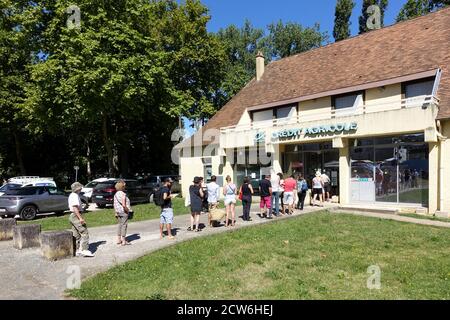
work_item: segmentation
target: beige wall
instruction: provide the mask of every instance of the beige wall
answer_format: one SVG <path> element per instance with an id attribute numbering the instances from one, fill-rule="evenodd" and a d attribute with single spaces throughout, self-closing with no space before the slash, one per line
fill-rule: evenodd
<path id="1" fill-rule="evenodd" d="M 442 190 L 438 188 L 440 197 L 441 195 L 443 199 L 439 199 L 439 203 L 442 200 L 442 208 L 439 204 L 439 211 L 447 213 L 450 213 L 450 151 L 450 120 L 441 121 L 442 132 L 443 136 L 449 138 L 440 142 L 440 146 L 439 173 L 440 185 L 442 185 Z"/>
<path id="2" fill-rule="evenodd" d="M 322 98 L 300 102 L 299 105 L 299 113 L 301 118 L 302 116 L 306 118 L 310 116 L 314 115 L 318 113 L 325 113 L 330 112 L 330 117 L 331 115 L 331 97 L 324 97 L 326 98 Z"/>
<path id="3" fill-rule="evenodd" d="M 366 106 L 370 106 L 375 104 L 394 103 L 400 103 L 401 99 L 401 84 L 397 84 L 393 85 L 390 85 L 383 88 L 377 88 L 369 89 L 365 91 L 366 96 L 365 97 L 365 102 Z"/>

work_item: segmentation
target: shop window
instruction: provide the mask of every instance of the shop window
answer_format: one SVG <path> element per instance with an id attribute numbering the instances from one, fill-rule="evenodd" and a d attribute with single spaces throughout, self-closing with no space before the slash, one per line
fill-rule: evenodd
<path id="1" fill-rule="evenodd" d="M 289 118 L 293 110 L 293 107 L 289 106 L 290 107 L 284 107 L 276 109 L 276 118 L 279 119 Z"/>
<path id="2" fill-rule="evenodd" d="M 340 110 L 344 109 L 348 110 L 351 108 L 357 108 L 361 103 L 363 99 L 363 93 L 361 92 L 357 92 L 359 93 L 354 93 L 336 96 L 332 98 L 332 100 L 333 106 L 335 110 Z"/>
<path id="3" fill-rule="evenodd" d="M 272 109 L 268 110 L 255 112 L 253 114 L 253 121 L 256 122 L 272 120 L 273 118 L 273 110 Z"/>
<path id="4" fill-rule="evenodd" d="M 409 83 L 405 84 L 404 89 L 405 98 L 408 99 L 415 98 L 423 96 L 428 96 L 432 94 L 432 92 L 434 84 L 434 80 L 429 80 L 425 81 Z"/>

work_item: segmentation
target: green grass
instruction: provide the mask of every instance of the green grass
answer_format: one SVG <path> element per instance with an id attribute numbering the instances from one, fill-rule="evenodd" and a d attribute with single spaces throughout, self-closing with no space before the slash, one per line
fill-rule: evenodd
<path id="1" fill-rule="evenodd" d="M 450 222 L 450 219 L 448 218 L 443 218 L 437 217 L 434 215 L 429 215 L 411 214 L 398 214 L 402 216 L 410 217 L 418 219 L 428 220 L 446 222 Z"/>
<path id="2" fill-rule="evenodd" d="M 38 219 L 31 221 L 18 221 L 19 224 L 41 224 L 42 231 L 49 231 L 70 229 L 70 224 L 68 220 L 69 214 L 58 217 L 53 216 L 39 217 Z M 85 213 L 84 216 L 87 223 L 88 227 L 97 227 L 117 224 L 114 212 L 112 208 L 111 208 Z M 134 222 L 154 219 L 158 219 L 160 215 L 160 208 L 152 204 L 133 205 L 134 215 L 132 222 Z M 176 198 L 173 201 L 174 215 L 180 215 L 190 213 L 190 208 L 184 206 L 184 199 Z"/>
<path id="3" fill-rule="evenodd" d="M 86 280 L 80 290 L 70 291 L 74 297 L 82 299 L 285 299 L 450 299 L 450 234 L 447 229 L 358 216 L 323 212 L 239 230 L 233 232 L 191 240 L 124 264 Z M 367 289 L 368 267 L 377 264 L 381 269 L 381 290 L 371 290 Z"/>

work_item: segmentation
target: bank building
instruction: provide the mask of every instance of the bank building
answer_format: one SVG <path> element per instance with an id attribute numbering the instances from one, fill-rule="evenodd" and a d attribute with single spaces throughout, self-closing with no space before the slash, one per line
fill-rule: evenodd
<path id="1" fill-rule="evenodd" d="M 287 175 L 302 174 L 310 184 L 317 171 L 325 172 L 330 178 L 334 200 L 343 206 L 364 206 L 387 207 L 432 214 L 447 214 L 450 209 L 450 7 L 428 15 L 400 23 L 266 64 L 262 53 L 256 56 L 256 76 L 193 136 L 177 145 L 174 150 L 178 151 L 182 189 L 186 195 L 194 176 L 203 176 L 207 180 L 214 174 L 221 185 L 229 174 L 239 187 L 245 176 L 250 177 L 255 188 L 261 178 L 271 170 Z"/>

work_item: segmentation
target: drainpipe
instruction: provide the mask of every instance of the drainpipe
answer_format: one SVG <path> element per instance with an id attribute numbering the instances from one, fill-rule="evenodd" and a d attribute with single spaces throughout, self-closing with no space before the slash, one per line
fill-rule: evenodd
<path id="1" fill-rule="evenodd" d="M 443 212 L 444 202 L 443 188 L 444 172 L 444 165 L 442 159 L 442 147 L 440 144 L 439 149 L 439 211 Z M 442 145 L 442 142 L 447 140 L 447 137 L 443 136 L 441 132 L 441 126 L 440 121 L 437 121 L 437 128 L 436 135 L 437 133 L 438 140 Z"/>

